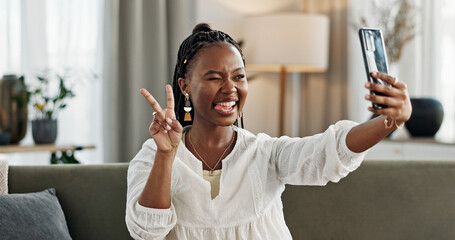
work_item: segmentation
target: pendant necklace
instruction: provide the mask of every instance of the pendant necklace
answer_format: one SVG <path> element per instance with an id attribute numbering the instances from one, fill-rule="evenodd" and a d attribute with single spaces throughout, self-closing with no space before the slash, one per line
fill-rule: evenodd
<path id="1" fill-rule="evenodd" d="M 225 149 L 216 163 L 213 168 L 205 162 L 205 161 L 198 152 L 195 147 L 191 139 L 191 134 L 188 134 L 189 141 L 196 154 L 205 165 L 210 169 L 209 174 L 210 172 L 210 176 L 214 176 L 213 175 L 215 169 L 222 159 L 224 155 L 227 151 L 232 145 L 234 141 L 235 137 L 235 130 L 234 132 L 231 141 L 227 148 Z"/>

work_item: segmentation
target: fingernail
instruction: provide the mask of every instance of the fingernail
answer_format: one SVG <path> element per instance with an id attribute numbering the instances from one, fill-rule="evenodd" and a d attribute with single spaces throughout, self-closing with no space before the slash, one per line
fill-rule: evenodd
<path id="1" fill-rule="evenodd" d="M 370 87 L 371 85 L 371 83 L 367 82 L 366 84 L 365 82 L 365 87 Z"/>
<path id="2" fill-rule="evenodd" d="M 371 99 L 371 96 L 370 95 L 365 95 L 365 99 L 369 99 L 367 100 Z"/>
<path id="3" fill-rule="evenodd" d="M 173 121 L 169 118 L 166 118 L 166 120 L 168 124 L 172 124 Z"/>
<path id="4" fill-rule="evenodd" d="M 171 130 L 171 127 L 168 125 L 166 125 L 166 130 Z"/>
<path id="5" fill-rule="evenodd" d="M 163 130 L 163 134 L 164 132 L 166 135 L 167 131 L 168 130 Z"/>

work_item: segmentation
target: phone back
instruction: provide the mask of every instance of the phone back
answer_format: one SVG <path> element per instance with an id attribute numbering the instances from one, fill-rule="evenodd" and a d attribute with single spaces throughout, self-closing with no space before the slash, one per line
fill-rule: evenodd
<path id="1" fill-rule="evenodd" d="M 391 85 L 379 79 L 371 77 L 371 72 L 380 72 L 388 74 L 387 56 L 386 55 L 385 47 L 381 31 L 380 29 L 370 28 L 361 28 L 359 31 L 359 36 L 362 48 L 362 50 L 365 66 L 368 81 L 370 82 L 388 85 Z M 380 109 L 388 106 L 373 104 L 373 108 Z M 372 94 L 383 95 L 378 93 L 372 92 Z"/>

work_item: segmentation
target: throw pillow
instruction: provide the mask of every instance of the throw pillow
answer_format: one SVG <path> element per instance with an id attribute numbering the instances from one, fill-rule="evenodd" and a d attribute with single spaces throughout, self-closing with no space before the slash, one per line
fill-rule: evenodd
<path id="1" fill-rule="evenodd" d="M 0 239 L 8 240 L 27 239 L 47 239 L 51 240 L 56 239 L 60 240 L 71 239 L 66 222 L 63 211 L 60 205 L 54 189 L 48 189 L 41 192 L 20 194 L 0 194 Z"/>
<path id="2" fill-rule="evenodd" d="M 7 194 L 8 192 L 8 161 L 5 159 L 0 159 L 0 194 Z"/>

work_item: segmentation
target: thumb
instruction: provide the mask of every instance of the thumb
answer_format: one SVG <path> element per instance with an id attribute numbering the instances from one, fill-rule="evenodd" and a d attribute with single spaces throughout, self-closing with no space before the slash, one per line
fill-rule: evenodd
<path id="1" fill-rule="evenodd" d="M 183 130 L 183 128 L 179 121 L 176 119 L 168 119 L 168 121 L 167 121 L 170 127 L 175 131 L 179 133 L 181 133 Z"/>

